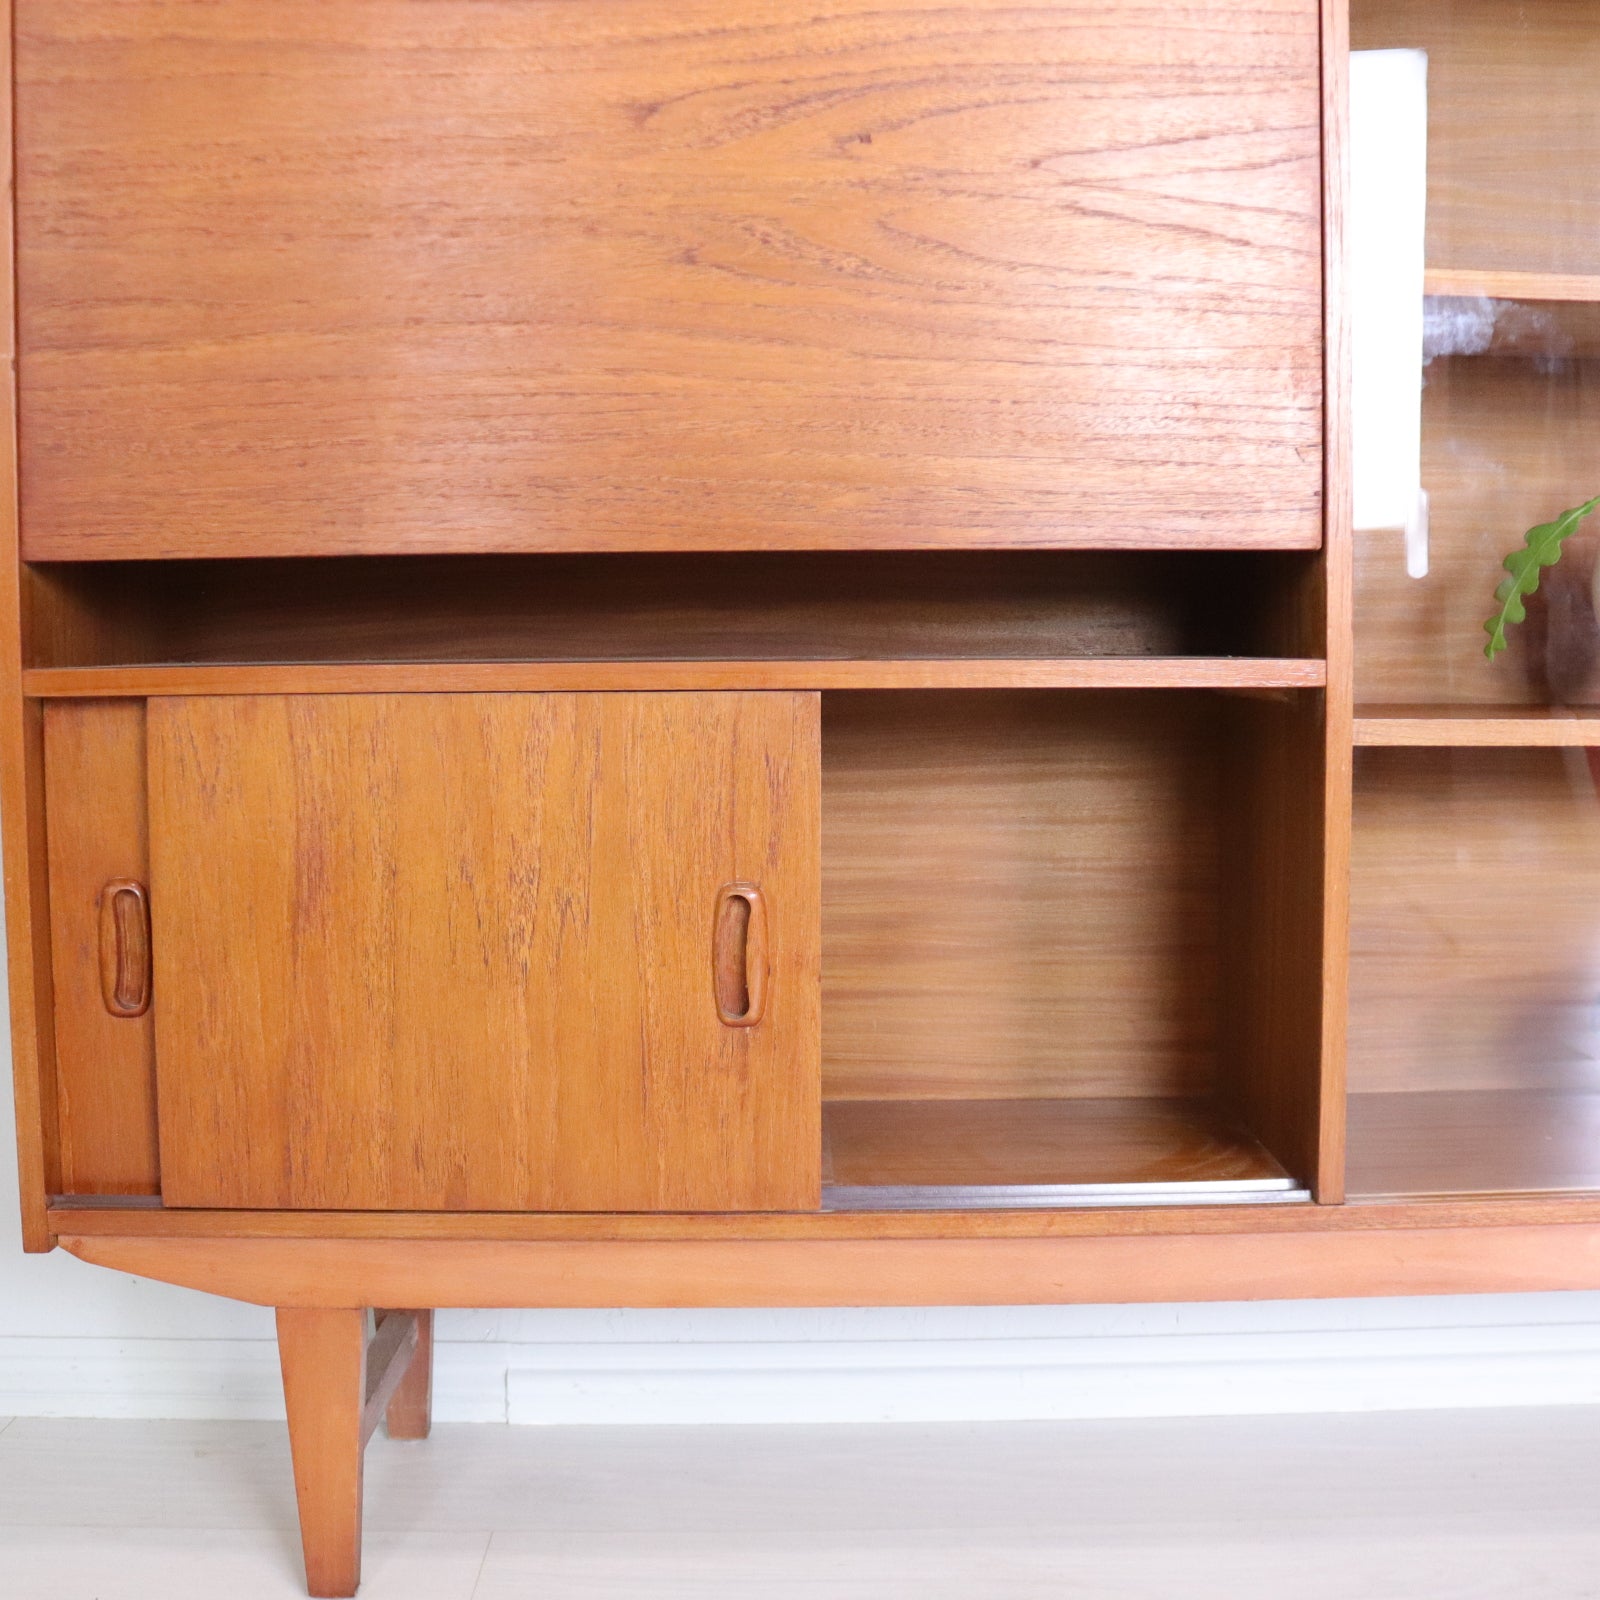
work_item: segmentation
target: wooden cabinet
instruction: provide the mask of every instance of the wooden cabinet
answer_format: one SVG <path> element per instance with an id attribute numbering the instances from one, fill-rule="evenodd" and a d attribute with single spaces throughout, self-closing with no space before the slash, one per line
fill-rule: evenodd
<path id="1" fill-rule="evenodd" d="M 1431 296 L 1489 323 L 1483 347 L 1437 353 L 1423 401 L 1435 564 L 1425 583 L 1404 577 L 1398 535 L 1352 535 L 1345 255 L 1347 22 L 1344 0 L 1196 0 L 1190 4 L 743 0 L 15 0 L 0 38 L 14 111 L 16 364 L 0 589 L 0 807 L 25 1245 L 276 1308 L 311 1592 L 350 1595 L 358 1579 L 362 1448 L 375 1426 L 426 1433 L 431 1307 L 1006 1304 L 1600 1287 L 1600 1189 L 1591 1007 L 1600 644 L 1594 542 L 1576 541 L 1497 667 L 1478 654 L 1497 562 L 1529 523 L 1593 494 L 1599 163 L 1569 159 L 1600 33 L 1580 0 L 1361 0 L 1357 42 L 1432 53 Z"/>

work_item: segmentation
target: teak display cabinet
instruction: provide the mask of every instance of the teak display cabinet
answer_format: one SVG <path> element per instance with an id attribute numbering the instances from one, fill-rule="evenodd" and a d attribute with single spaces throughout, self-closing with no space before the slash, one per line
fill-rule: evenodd
<path id="1" fill-rule="evenodd" d="M 1358 39 L 1436 51 L 1432 293 L 1527 301 L 1488 351 L 1435 362 L 1427 398 L 1436 577 L 1408 590 L 1391 540 L 1350 534 L 1344 245 L 1346 15 L 1339 0 L 1199 0 L 1175 15 L 1105 3 L 473 0 L 13 0 L 15 457 L 0 610 L 6 902 L 25 1245 L 276 1307 L 310 1592 L 351 1595 L 359 1577 L 362 1450 L 381 1418 L 402 1438 L 427 1434 L 432 1307 L 1005 1303 L 1600 1287 L 1600 1162 L 1584 1004 L 1599 838 L 1578 580 L 1563 580 L 1500 675 L 1457 651 L 1501 543 L 1580 494 L 1597 197 L 1549 177 L 1567 128 L 1530 110 L 1501 43 L 1564 70 L 1598 49 L 1575 0 L 1532 0 L 1513 27 L 1487 0 L 1358 7 Z M 1529 446 L 1518 473 L 1478 468 L 1472 445 L 1514 431 Z M 1529 955 L 1534 920 L 1564 960 Z M 1482 140 L 1518 129 L 1498 168 Z"/>

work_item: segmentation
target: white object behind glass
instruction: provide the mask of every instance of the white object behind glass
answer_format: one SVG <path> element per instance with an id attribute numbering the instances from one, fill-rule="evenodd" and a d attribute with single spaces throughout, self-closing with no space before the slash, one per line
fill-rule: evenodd
<path id="1" fill-rule="evenodd" d="M 1350 80 L 1351 97 L 1349 263 L 1352 312 L 1354 521 L 1357 531 L 1404 530 L 1407 573 L 1420 578 L 1428 571 L 1427 499 L 1421 485 L 1421 422 L 1427 123 L 1427 54 L 1419 49 L 1352 52 Z"/>

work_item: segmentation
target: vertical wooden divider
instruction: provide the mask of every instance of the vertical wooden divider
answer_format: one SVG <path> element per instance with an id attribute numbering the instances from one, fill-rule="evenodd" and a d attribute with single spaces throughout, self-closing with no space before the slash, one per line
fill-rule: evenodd
<path id="1" fill-rule="evenodd" d="M 1327 658 L 1326 690 L 1282 699 L 1238 699 L 1229 725 L 1240 779 L 1236 803 L 1223 820 L 1229 876 L 1222 995 L 1223 1093 L 1240 1119 L 1328 1205 L 1345 1199 L 1346 1070 L 1353 716 L 1352 497 L 1349 427 L 1350 336 L 1345 274 L 1348 174 L 1348 20 L 1346 0 L 1324 0 L 1322 14 L 1325 324 L 1324 547 L 1272 647 Z"/>
<path id="2" fill-rule="evenodd" d="M 1324 550 L 1323 554 L 1326 678 L 1324 732 L 1321 1083 L 1316 1199 L 1327 1204 L 1344 1200 L 1347 1111 L 1346 1066 L 1349 992 L 1349 883 L 1353 797 L 1353 494 L 1350 447 L 1351 330 L 1346 275 L 1348 192 L 1348 90 L 1349 30 L 1348 0 L 1323 0 L 1323 156 L 1325 317 Z"/>

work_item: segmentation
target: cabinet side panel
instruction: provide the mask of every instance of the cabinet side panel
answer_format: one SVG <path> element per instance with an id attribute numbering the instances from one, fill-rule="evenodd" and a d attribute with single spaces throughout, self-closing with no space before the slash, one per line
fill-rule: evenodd
<path id="1" fill-rule="evenodd" d="M 48 704 L 43 713 L 61 1181 L 64 1194 L 154 1194 L 159 1192 L 153 1017 L 148 1009 L 136 1016 L 116 1015 L 106 1006 L 101 975 L 101 899 L 107 884 L 120 880 L 149 881 L 145 762 L 145 712 L 142 700 L 112 700 Z"/>
<path id="2" fill-rule="evenodd" d="M 22 0 L 18 25 L 25 544 L 30 560 L 444 550 L 890 548 L 977 546 L 1316 547 L 1322 540 L 1318 0 L 1192 0 L 1180 14 L 1096 0 L 851 0 L 821 9 L 797 0 L 431 0 L 72 0 Z"/>
<path id="3" fill-rule="evenodd" d="M 411 1209 L 738 1210 L 816 1206 L 820 1193 L 817 979 L 817 696 L 810 694 L 260 696 L 153 700 L 150 713 L 152 842 L 164 1194 L 169 1204 Z M 720 886 L 755 881 L 769 906 L 773 974 L 764 1022 L 742 1029 L 719 1022 L 712 985 L 712 922 Z"/>
<path id="4" fill-rule="evenodd" d="M 0 2 L 0 161 L 7 199 L 0 206 L 0 352 L 6 364 L 0 387 L 0 825 L 3 829 L 5 925 L 12 1066 L 15 1102 L 22 1241 L 26 1251 L 46 1251 L 52 1244 L 47 1218 L 48 1196 L 60 1186 L 56 1137 L 46 854 L 41 716 L 38 705 L 24 700 L 21 677 L 30 633 L 29 579 L 19 560 L 15 350 L 14 243 L 12 113 L 12 5 Z"/>

